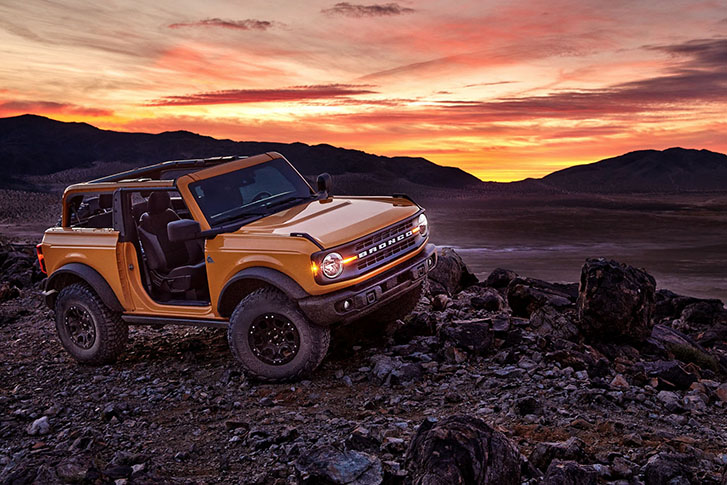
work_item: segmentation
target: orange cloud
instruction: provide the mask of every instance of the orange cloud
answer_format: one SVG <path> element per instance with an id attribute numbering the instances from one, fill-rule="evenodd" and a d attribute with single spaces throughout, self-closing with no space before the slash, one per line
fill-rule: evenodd
<path id="1" fill-rule="evenodd" d="M 28 113 L 43 115 L 51 115 L 56 114 L 73 115 L 81 117 L 88 117 L 92 118 L 113 116 L 113 110 L 80 106 L 68 103 L 61 103 L 46 101 L 0 101 L 0 115 L 5 116 L 10 116 Z"/>

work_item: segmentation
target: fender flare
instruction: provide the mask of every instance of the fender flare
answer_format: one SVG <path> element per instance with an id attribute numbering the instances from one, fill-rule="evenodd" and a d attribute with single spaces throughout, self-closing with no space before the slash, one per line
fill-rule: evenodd
<path id="1" fill-rule="evenodd" d="M 71 275 L 82 280 L 90 286 L 98 295 L 106 306 L 112 310 L 118 312 L 123 312 L 124 308 L 120 303 L 116 295 L 108 283 L 100 273 L 88 265 L 81 263 L 69 263 L 52 272 L 45 285 L 46 292 L 53 290 L 59 290 L 56 285 L 63 275 Z M 49 304 L 56 301 L 54 296 Z"/>
<path id="2" fill-rule="evenodd" d="M 224 298 L 228 290 L 235 284 L 245 280 L 256 280 L 277 288 L 294 301 L 310 296 L 297 282 L 287 275 L 278 270 L 266 267 L 251 267 L 242 270 L 235 274 L 224 286 L 218 298 L 217 305 L 217 311 L 221 313 Z"/>

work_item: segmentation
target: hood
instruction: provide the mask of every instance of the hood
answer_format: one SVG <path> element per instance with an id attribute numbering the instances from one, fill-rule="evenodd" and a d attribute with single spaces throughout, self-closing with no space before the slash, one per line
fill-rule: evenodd
<path id="1" fill-rule="evenodd" d="M 288 236 L 292 233 L 307 233 L 319 241 L 326 248 L 337 246 L 381 229 L 414 214 L 420 210 L 418 206 L 407 199 L 387 197 L 334 197 L 328 199 L 313 201 L 276 213 L 244 226 L 236 232 L 247 234 L 276 234 Z"/>

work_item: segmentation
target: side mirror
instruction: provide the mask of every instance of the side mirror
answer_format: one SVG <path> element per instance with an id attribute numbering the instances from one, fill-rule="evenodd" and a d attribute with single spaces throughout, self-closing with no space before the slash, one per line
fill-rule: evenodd
<path id="1" fill-rule="evenodd" d="M 189 219 L 180 219 L 182 220 L 173 221 L 167 224 L 167 234 L 170 241 L 175 242 L 181 242 L 196 239 L 201 237 L 201 228 L 199 222 Z"/>
<path id="2" fill-rule="evenodd" d="M 332 178 L 330 174 L 326 173 L 321 173 L 317 178 L 317 188 L 319 193 L 324 193 L 327 198 L 329 196 L 332 188 Z"/>

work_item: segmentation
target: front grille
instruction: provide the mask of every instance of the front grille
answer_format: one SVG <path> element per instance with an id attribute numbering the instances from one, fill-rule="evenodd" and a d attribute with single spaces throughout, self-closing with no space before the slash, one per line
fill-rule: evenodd
<path id="1" fill-rule="evenodd" d="M 359 270 L 365 269 L 389 258 L 405 251 L 409 248 L 415 246 L 416 242 L 414 237 L 412 237 L 403 240 L 399 243 L 378 251 L 360 260 L 357 266 Z"/>
<path id="2" fill-rule="evenodd" d="M 334 251 L 340 254 L 345 258 L 356 256 L 356 260 L 345 266 L 343 271 L 337 278 L 327 279 L 319 272 L 315 277 L 318 284 L 330 284 L 357 277 L 397 259 L 419 248 L 426 241 L 426 237 L 417 232 L 410 232 L 416 225 L 417 218 L 421 212 L 413 216 L 358 239 L 345 244 L 323 250 L 312 255 L 312 262 L 319 266 L 324 257 L 329 253 Z"/>
<path id="3" fill-rule="evenodd" d="M 358 252 L 365 248 L 370 247 L 392 236 L 396 236 L 408 229 L 412 228 L 412 219 L 384 229 L 377 233 L 357 243 L 354 249 Z"/>

